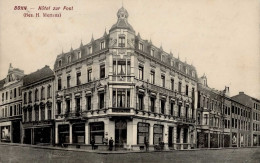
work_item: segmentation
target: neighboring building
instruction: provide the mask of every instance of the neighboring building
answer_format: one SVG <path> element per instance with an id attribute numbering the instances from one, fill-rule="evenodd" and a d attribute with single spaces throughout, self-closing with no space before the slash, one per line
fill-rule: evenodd
<path id="1" fill-rule="evenodd" d="M 205 75 L 199 79 L 198 86 L 198 99 L 197 118 L 197 122 L 196 126 L 197 130 L 197 148 L 207 148 L 230 147 L 246 147 L 251 145 L 250 140 L 250 124 L 251 120 L 250 118 L 251 112 L 250 108 L 245 105 L 243 105 L 240 101 L 236 101 L 229 97 L 229 87 L 225 87 L 225 91 L 218 91 L 214 89 L 208 87 L 207 83 L 207 79 Z"/>
<path id="2" fill-rule="evenodd" d="M 56 98 L 55 141 L 56 144 L 63 144 L 71 146 L 75 145 L 83 147 L 88 147 L 91 139 L 95 139 L 96 144 L 100 150 L 108 141 L 112 137 L 115 142 L 116 147 L 127 148 L 139 150 L 144 148 L 144 141 L 149 141 L 152 150 L 160 141 L 164 141 L 165 149 L 171 148 L 178 149 L 188 149 L 195 146 L 196 135 L 195 128 L 196 105 L 197 75 L 195 67 L 179 60 L 172 55 L 153 45 L 151 41 L 143 40 L 140 35 L 136 35 L 134 29 L 128 22 L 128 12 L 123 7 L 117 12 L 118 21 L 110 28 L 108 35 L 105 31 L 103 37 L 94 40 L 92 36 L 91 42 L 86 45 L 81 44 L 79 48 L 66 53 L 58 55 L 54 65 Z"/>
<path id="3" fill-rule="evenodd" d="M 17 68 L 13 68 L 11 64 L 10 65 L 9 70 L 6 78 L 0 81 L 0 93 L 1 97 L 0 104 L 0 130 L 1 132 L 0 137 L 0 141 L 3 142 L 20 143 L 21 137 L 21 132 L 22 104 L 22 98 L 21 93 L 22 79 L 24 75 L 24 71 L 21 70 Z"/>
<path id="4" fill-rule="evenodd" d="M 22 142 L 26 144 L 54 144 L 54 103 L 54 74 L 52 70 L 51 70 L 49 66 L 46 66 L 41 69 L 28 75 L 25 75 L 23 81 L 22 93 L 23 95 L 23 118 L 22 125 L 23 127 Z"/>
<path id="5" fill-rule="evenodd" d="M 205 75 L 204 75 L 199 79 L 198 86 L 198 95 L 197 122 L 196 126 L 197 130 L 197 148 L 215 148 L 222 147 L 223 145 L 223 132 L 224 134 L 223 126 L 224 128 L 223 121 L 223 115 L 222 108 L 224 101 L 224 99 L 225 95 L 223 91 L 218 91 L 214 89 L 208 87 L 207 83 L 207 79 Z"/>
<path id="6" fill-rule="evenodd" d="M 231 105 L 230 124 L 230 138 L 231 142 L 230 147 L 245 147 L 250 146 L 253 144 L 249 141 L 251 141 L 251 136 L 250 138 L 251 132 L 251 114 L 252 112 L 250 108 L 245 105 L 242 104 L 241 101 L 234 101 L 231 97 Z"/>
<path id="7" fill-rule="evenodd" d="M 260 100 L 259 100 L 248 95 L 243 92 L 239 92 L 239 94 L 232 97 L 232 99 L 241 103 L 244 105 L 245 105 L 251 109 L 251 115 L 248 116 L 251 116 L 250 132 L 251 134 L 250 140 L 250 144 L 253 146 L 260 146 Z"/>

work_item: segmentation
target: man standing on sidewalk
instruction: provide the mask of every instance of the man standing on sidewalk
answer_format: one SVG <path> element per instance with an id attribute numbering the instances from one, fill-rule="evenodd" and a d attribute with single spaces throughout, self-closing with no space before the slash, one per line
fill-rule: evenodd
<path id="1" fill-rule="evenodd" d="M 144 139 L 145 143 L 146 151 L 149 151 L 149 143 L 148 138 L 147 140 L 145 136 L 145 141 Z"/>
<path id="2" fill-rule="evenodd" d="M 112 136 L 109 141 L 109 150 L 112 151 L 113 147 L 114 140 L 113 142 Z"/>
<path id="3" fill-rule="evenodd" d="M 95 141 L 93 137 L 91 141 L 92 150 L 95 150 Z"/>

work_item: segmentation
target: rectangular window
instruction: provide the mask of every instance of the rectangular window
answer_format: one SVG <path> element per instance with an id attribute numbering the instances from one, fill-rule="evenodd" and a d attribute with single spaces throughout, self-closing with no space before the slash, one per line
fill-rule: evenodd
<path id="1" fill-rule="evenodd" d="M 29 103 L 33 102 L 32 101 L 32 92 L 30 90 L 29 95 Z"/>
<path id="2" fill-rule="evenodd" d="M 66 99 L 66 114 L 69 113 L 70 113 L 71 109 L 70 103 L 70 99 Z"/>
<path id="3" fill-rule="evenodd" d="M 100 79 L 106 78 L 105 77 L 105 65 L 101 65 L 100 68 Z"/>
<path id="4" fill-rule="evenodd" d="M 124 36 L 120 36 L 119 38 L 119 42 L 118 46 L 121 47 L 125 47 L 125 37 Z"/>
<path id="5" fill-rule="evenodd" d="M 99 96 L 99 109 L 103 109 L 105 107 L 104 98 L 104 93 L 100 93 Z"/>
<path id="6" fill-rule="evenodd" d="M 181 117 L 181 105 L 178 105 L 178 117 Z"/>
<path id="7" fill-rule="evenodd" d="M 170 104 L 171 110 L 170 111 L 170 115 L 172 115 L 173 117 L 174 113 L 174 103 L 171 102 Z"/>
<path id="8" fill-rule="evenodd" d="M 35 108 L 35 121 L 39 121 L 39 108 Z"/>
<path id="9" fill-rule="evenodd" d="M 186 91 L 186 96 L 188 96 L 188 88 L 189 90 L 188 85 L 186 85 L 186 89 L 185 93 Z"/>
<path id="10" fill-rule="evenodd" d="M 182 84 L 183 83 L 179 82 L 178 91 L 181 95 L 182 88 L 181 90 Z"/>
<path id="11" fill-rule="evenodd" d="M 49 121 L 51 119 L 53 118 L 51 118 L 52 112 L 51 108 L 48 108 L 48 112 L 47 113 Z"/>
<path id="12" fill-rule="evenodd" d="M 141 43 L 139 43 L 139 50 L 143 51 L 143 44 Z"/>
<path id="13" fill-rule="evenodd" d="M 130 90 L 128 89 L 113 89 L 113 96 L 112 100 L 113 102 L 112 106 L 115 107 L 130 107 Z"/>
<path id="14" fill-rule="evenodd" d="M 8 115 L 13 116 L 12 113 L 13 110 L 11 105 L 9 109 L 10 109 L 9 112 L 10 110 L 10 114 Z"/>
<path id="15" fill-rule="evenodd" d="M 41 107 L 41 119 L 42 121 L 45 120 L 45 107 Z"/>
<path id="16" fill-rule="evenodd" d="M 174 91 L 174 79 L 171 79 L 171 90 Z"/>
<path id="17" fill-rule="evenodd" d="M 87 96 L 87 110 L 91 110 L 91 104 L 92 106 L 91 101 L 91 96 Z"/>
<path id="18" fill-rule="evenodd" d="M 8 100 L 8 92 L 6 92 L 6 100 Z"/>
<path id="19" fill-rule="evenodd" d="M 58 81 L 58 90 L 61 90 L 62 89 L 62 85 L 61 78 L 59 78 Z"/>
<path id="20" fill-rule="evenodd" d="M 154 84 L 155 82 L 155 72 L 153 71 L 151 71 L 151 75 L 150 78 L 151 84 Z"/>
<path id="21" fill-rule="evenodd" d="M 88 47 L 89 54 L 92 54 L 92 47 L 90 47 L 92 46 Z"/>
<path id="22" fill-rule="evenodd" d="M 12 94 L 12 90 L 10 90 L 10 98 L 11 100 L 13 95 Z"/>
<path id="23" fill-rule="evenodd" d="M 151 52 L 151 56 L 154 57 L 154 49 L 152 49 Z"/>
<path id="24" fill-rule="evenodd" d="M 141 66 L 139 66 L 138 74 L 138 78 L 141 80 L 143 80 L 143 67 Z"/>
<path id="25" fill-rule="evenodd" d="M 140 94 L 139 93 L 138 98 L 139 110 L 143 110 L 144 108 L 143 96 L 144 95 Z"/>
<path id="26" fill-rule="evenodd" d="M 100 44 L 100 48 L 101 50 L 105 48 L 105 42 L 103 40 Z"/>
<path id="27" fill-rule="evenodd" d="M 26 105 L 27 101 L 27 93 L 25 91 L 24 96 L 24 102 Z"/>
<path id="28" fill-rule="evenodd" d="M 155 111 L 155 98 L 154 97 L 150 97 L 150 103 L 151 107 L 150 111 L 153 112 Z"/>
<path id="29" fill-rule="evenodd" d="M 15 87 L 14 89 L 14 98 L 16 98 L 17 93 L 17 89 Z"/>
<path id="30" fill-rule="evenodd" d="M 2 93 L 2 101 L 4 101 L 4 93 Z"/>
<path id="31" fill-rule="evenodd" d="M 70 84 L 71 76 L 67 76 L 67 88 L 70 88 Z"/>
<path id="32" fill-rule="evenodd" d="M 88 82 L 92 81 L 92 69 L 89 69 L 88 72 Z"/>
<path id="33" fill-rule="evenodd" d="M 18 93 L 20 97 L 22 93 L 21 88 L 22 87 L 18 87 Z"/>
<path id="34" fill-rule="evenodd" d="M 162 87 L 165 87 L 165 76 L 163 75 L 161 75 L 161 81 Z"/>
<path id="35" fill-rule="evenodd" d="M 81 83 L 81 72 L 77 72 L 76 77 L 77 75 L 77 85 L 80 85 Z"/>
<path id="36" fill-rule="evenodd" d="M 57 102 L 57 114 L 61 114 L 61 108 L 62 110 L 61 106 L 61 102 Z"/>
<path id="37" fill-rule="evenodd" d="M 165 112 L 165 100 L 162 99 L 161 102 L 161 114 L 164 114 Z"/>

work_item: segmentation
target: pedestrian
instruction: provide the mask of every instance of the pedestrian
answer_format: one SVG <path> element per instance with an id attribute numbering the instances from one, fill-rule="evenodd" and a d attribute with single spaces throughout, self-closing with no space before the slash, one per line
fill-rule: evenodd
<path id="1" fill-rule="evenodd" d="M 147 141 L 145 136 L 145 143 L 146 151 L 149 151 L 149 142 L 147 138 Z"/>
<path id="2" fill-rule="evenodd" d="M 91 141 L 92 150 L 95 150 L 95 141 L 93 137 Z"/>
<path id="3" fill-rule="evenodd" d="M 109 150 L 112 151 L 113 147 L 114 140 L 113 142 L 112 136 L 109 141 Z"/>

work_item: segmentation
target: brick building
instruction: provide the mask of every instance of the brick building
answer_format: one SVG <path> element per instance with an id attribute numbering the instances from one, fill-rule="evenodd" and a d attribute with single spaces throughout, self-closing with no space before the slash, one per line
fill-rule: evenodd
<path id="1" fill-rule="evenodd" d="M 260 100 L 257 99 L 248 95 L 243 92 L 240 92 L 239 94 L 232 97 L 232 98 L 234 101 L 238 101 L 244 105 L 250 108 L 251 111 L 249 112 L 252 113 L 248 116 L 251 116 L 250 131 L 251 135 L 250 138 L 252 146 L 260 146 Z"/>

